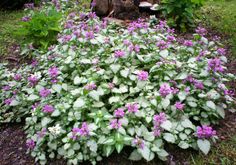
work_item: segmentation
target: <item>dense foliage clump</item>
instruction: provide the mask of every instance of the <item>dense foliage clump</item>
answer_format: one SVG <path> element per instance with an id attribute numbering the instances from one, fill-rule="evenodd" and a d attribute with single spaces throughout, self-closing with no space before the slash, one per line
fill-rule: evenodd
<path id="1" fill-rule="evenodd" d="M 88 160 L 95 164 L 105 156 L 109 156 L 114 151 L 121 152 L 124 146 L 130 146 L 134 149 L 129 158 L 134 161 L 143 158 L 150 162 L 155 156 L 165 161 L 168 154 L 164 149 L 166 143 L 174 144 L 184 149 L 190 148 L 199 149 L 207 154 L 210 148 L 210 142 L 217 138 L 217 133 L 211 126 L 224 116 L 225 110 L 229 110 L 235 101 L 233 94 L 224 83 L 236 78 L 231 74 L 227 74 L 225 51 L 217 41 L 209 41 L 204 37 L 206 32 L 204 28 L 198 28 L 192 40 L 183 40 L 176 37 L 172 29 L 168 27 L 165 21 L 161 21 L 157 24 L 153 24 L 156 19 L 151 17 L 151 21 L 141 20 L 130 23 L 128 27 L 120 27 L 105 20 L 99 20 L 93 12 L 81 13 L 70 13 L 66 19 L 63 31 L 59 35 L 58 44 L 50 47 L 47 53 L 41 53 L 36 50 L 32 53 L 35 57 L 31 65 L 24 66 L 17 70 L 9 71 L 3 66 L 0 67 L 0 83 L 2 90 L 0 98 L 1 103 L 0 122 L 7 122 L 13 120 L 20 120 L 22 116 L 27 116 L 26 121 L 27 145 L 32 154 L 41 164 L 45 164 L 48 157 L 52 159 L 62 157 L 72 164 Z"/>

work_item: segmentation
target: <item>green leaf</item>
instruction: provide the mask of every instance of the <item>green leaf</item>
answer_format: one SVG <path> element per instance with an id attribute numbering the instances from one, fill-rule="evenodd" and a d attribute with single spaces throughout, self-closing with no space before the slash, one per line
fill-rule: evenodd
<path id="1" fill-rule="evenodd" d="M 128 77 L 129 73 L 129 69 L 125 69 L 120 71 L 121 76 L 125 77 L 126 79 Z"/>
<path id="2" fill-rule="evenodd" d="M 110 156 L 111 154 L 113 151 L 113 150 L 112 146 L 108 145 L 110 146 L 105 146 L 105 154 L 108 158 L 109 154 Z"/>
<path id="3" fill-rule="evenodd" d="M 211 145 L 209 141 L 204 139 L 198 139 L 197 142 L 197 144 L 200 150 L 206 155 L 207 155 L 210 150 Z"/>
<path id="4" fill-rule="evenodd" d="M 94 99 L 94 100 L 99 101 L 99 95 L 100 97 L 99 92 L 95 91 L 91 91 L 90 93 L 89 91 L 89 96 Z"/>
<path id="5" fill-rule="evenodd" d="M 172 127 L 172 123 L 168 120 L 167 120 L 161 124 L 161 127 L 166 130 L 169 131 L 170 131 Z"/>
<path id="6" fill-rule="evenodd" d="M 74 103 L 73 108 L 80 108 L 84 106 L 85 104 L 84 100 L 80 98 L 78 98 Z"/>
<path id="7" fill-rule="evenodd" d="M 129 159 L 134 161 L 138 161 L 142 159 L 142 155 L 136 150 L 135 150 L 130 154 Z"/>
<path id="8" fill-rule="evenodd" d="M 116 96 L 111 97 L 109 98 L 109 102 L 110 104 L 115 103 L 119 101 L 120 101 L 120 97 Z"/>
<path id="9" fill-rule="evenodd" d="M 32 94 L 26 99 L 29 101 L 33 101 L 39 99 L 39 96 Z"/>
<path id="10" fill-rule="evenodd" d="M 53 84 L 52 87 L 53 90 L 59 93 L 61 92 L 62 88 L 62 86 L 58 84 Z"/>
<path id="11" fill-rule="evenodd" d="M 111 70 L 116 74 L 120 69 L 122 67 L 118 64 L 113 64 L 111 65 L 110 66 Z"/>
<path id="12" fill-rule="evenodd" d="M 164 58 L 168 57 L 169 53 L 167 49 L 160 51 L 159 55 L 160 53 L 160 57 L 161 56 Z"/>
<path id="13" fill-rule="evenodd" d="M 162 105 L 164 109 L 168 109 L 167 108 L 170 104 L 170 100 L 168 98 L 164 98 L 163 100 L 162 98 L 161 105 Z"/>
<path id="14" fill-rule="evenodd" d="M 182 101 L 186 99 L 187 93 L 182 91 L 178 93 L 178 97 L 180 100 L 181 101 Z"/>
<path id="15" fill-rule="evenodd" d="M 116 143 L 115 147 L 116 147 L 117 152 L 120 153 L 123 148 L 124 145 L 119 143 Z"/>
<path id="16" fill-rule="evenodd" d="M 175 80 L 183 80 L 187 78 L 188 74 L 187 72 L 182 72 L 184 73 L 180 73 L 180 74 L 176 76 Z"/>
<path id="17" fill-rule="evenodd" d="M 146 146 L 145 145 L 143 149 L 138 149 L 139 153 L 140 152 L 144 159 L 148 160 L 146 161 L 151 161 L 154 157 L 155 156 L 153 152 L 151 152 L 149 148 Z"/>
<path id="18" fill-rule="evenodd" d="M 164 133 L 163 139 L 164 138 L 167 142 L 174 143 L 175 143 L 175 139 L 174 135 L 173 135 L 170 133 Z"/>
<path id="19" fill-rule="evenodd" d="M 216 107 L 215 103 L 211 101 L 207 101 L 206 103 L 207 107 L 208 107 L 214 110 L 216 109 Z"/>
<path id="20" fill-rule="evenodd" d="M 189 148 L 189 144 L 184 141 L 181 141 L 178 145 L 180 148 L 185 149 Z"/>
<path id="21" fill-rule="evenodd" d="M 42 127 L 44 127 L 48 125 L 51 121 L 51 119 L 47 117 L 43 117 L 45 118 L 42 118 L 41 123 Z"/>
<path id="22" fill-rule="evenodd" d="M 56 117 L 60 115 L 60 112 L 57 108 L 51 115 L 52 117 Z"/>

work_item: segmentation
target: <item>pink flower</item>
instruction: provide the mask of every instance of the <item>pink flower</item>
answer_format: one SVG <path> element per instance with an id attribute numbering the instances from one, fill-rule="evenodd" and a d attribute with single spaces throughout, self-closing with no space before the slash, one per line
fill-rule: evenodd
<path id="1" fill-rule="evenodd" d="M 116 50 L 114 55 L 116 58 L 120 58 L 125 56 L 125 52 L 121 50 Z"/>
<path id="2" fill-rule="evenodd" d="M 35 147 L 35 141 L 32 139 L 28 139 L 26 142 L 26 146 L 30 149 L 34 149 Z"/>
<path id="3" fill-rule="evenodd" d="M 36 67 L 38 65 L 38 61 L 35 59 L 33 59 L 31 63 L 32 68 L 33 67 Z"/>
<path id="4" fill-rule="evenodd" d="M 195 133 L 197 133 L 197 137 L 200 138 L 210 138 L 214 136 L 216 136 L 216 132 L 215 129 L 214 131 L 212 127 L 203 125 L 202 127 L 198 126 L 197 128 L 197 132 Z"/>
<path id="5" fill-rule="evenodd" d="M 215 59 L 210 59 L 208 62 L 208 70 L 211 70 L 215 72 L 223 72 L 224 70 L 223 66 L 222 68 L 221 60 L 217 58 L 213 58 Z"/>
<path id="6" fill-rule="evenodd" d="M 13 100 L 12 98 L 7 98 L 9 99 L 5 99 L 4 102 L 6 105 L 10 105 Z"/>
<path id="7" fill-rule="evenodd" d="M 58 76 L 59 72 L 58 68 L 54 66 L 50 68 L 49 68 L 48 72 L 51 78 L 54 78 Z"/>
<path id="8" fill-rule="evenodd" d="M 139 108 L 137 103 L 133 103 L 132 105 L 132 103 L 128 103 L 128 105 L 127 103 L 125 107 L 127 108 L 129 113 L 134 113 L 138 112 L 138 108 Z"/>
<path id="9" fill-rule="evenodd" d="M 2 88 L 3 91 L 8 91 L 12 88 L 8 85 L 4 86 Z"/>
<path id="10" fill-rule="evenodd" d="M 181 102 L 176 102 L 175 105 L 176 109 L 179 110 L 183 110 L 185 105 L 186 104 L 182 104 Z"/>
<path id="11" fill-rule="evenodd" d="M 118 119 L 113 119 L 112 121 L 111 119 L 110 126 L 112 129 L 119 129 L 120 128 L 122 124 L 121 123 Z"/>
<path id="12" fill-rule="evenodd" d="M 95 37 L 93 32 L 91 31 L 85 33 L 85 38 L 88 40 L 96 38 Z"/>
<path id="13" fill-rule="evenodd" d="M 159 46 L 160 50 L 163 50 L 168 48 L 169 43 L 163 40 L 160 41 L 156 43 L 158 44 L 156 44 L 158 48 Z"/>
<path id="14" fill-rule="evenodd" d="M 44 88 L 40 90 L 40 96 L 44 98 L 45 98 L 52 93 L 51 92 L 49 89 Z"/>
<path id="15" fill-rule="evenodd" d="M 119 118 L 123 118 L 125 114 L 124 109 L 123 108 L 119 108 L 117 109 L 116 109 L 114 113 L 115 117 Z"/>
<path id="16" fill-rule="evenodd" d="M 166 97 L 168 95 L 172 92 L 171 87 L 168 85 L 170 84 L 164 83 L 160 86 L 159 92 L 162 97 Z"/>
<path id="17" fill-rule="evenodd" d="M 88 126 L 86 122 L 83 122 L 81 127 L 78 132 L 79 132 L 80 136 L 88 136 L 89 134 L 89 130 Z"/>
<path id="18" fill-rule="evenodd" d="M 155 114 L 153 119 L 154 125 L 160 126 L 158 125 L 160 125 L 167 120 L 166 114 L 163 112 L 159 113 L 161 114 L 156 115 Z"/>
<path id="19" fill-rule="evenodd" d="M 132 144 L 138 147 L 139 148 L 144 149 L 145 145 L 144 141 L 140 138 L 136 137 L 132 142 Z"/>
<path id="20" fill-rule="evenodd" d="M 226 49 L 222 48 L 220 48 L 217 50 L 218 54 L 222 55 L 226 55 Z"/>
<path id="21" fill-rule="evenodd" d="M 149 76 L 148 72 L 144 71 L 139 71 L 138 75 L 137 73 L 138 78 L 140 81 L 144 81 L 148 80 L 148 76 Z"/>
<path id="22" fill-rule="evenodd" d="M 193 46 L 193 42 L 190 40 L 185 40 L 184 43 L 184 45 L 188 47 L 192 47 Z"/>
<path id="23" fill-rule="evenodd" d="M 43 112 L 46 113 L 52 113 L 54 111 L 54 107 L 50 105 L 45 105 L 43 108 Z"/>
<path id="24" fill-rule="evenodd" d="M 37 77 L 33 75 L 32 74 L 29 78 L 28 76 L 28 80 L 30 84 L 30 86 L 35 86 L 38 82 L 39 81 Z"/>
<path id="25" fill-rule="evenodd" d="M 205 28 L 199 27 L 194 31 L 197 33 L 202 36 L 205 36 L 207 32 L 207 30 Z"/>
<path id="26" fill-rule="evenodd" d="M 95 90 L 97 87 L 95 83 L 89 83 L 91 84 L 87 84 L 84 88 L 87 90 L 92 91 L 90 90 Z"/>
<path id="27" fill-rule="evenodd" d="M 195 88 L 198 89 L 203 90 L 204 88 L 204 84 L 202 82 L 195 80 L 194 83 Z"/>
<path id="28" fill-rule="evenodd" d="M 108 83 L 108 87 L 109 89 L 113 89 L 115 85 L 114 83 Z"/>
<path id="29" fill-rule="evenodd" d="M 22 78 L 21 74 L 15 74 L 13 78 L 14 78 L 15 81 L 20 81 Z"/>

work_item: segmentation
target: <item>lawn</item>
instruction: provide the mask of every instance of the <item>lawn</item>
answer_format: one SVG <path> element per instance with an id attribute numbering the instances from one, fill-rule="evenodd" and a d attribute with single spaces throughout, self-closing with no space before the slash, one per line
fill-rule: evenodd
<path id="1" fill-rule="evenodd" d="M 19 39 L 18 41 L 16 35 L 14 35 L 14 32 L 18 29 L 20 20 L 23 16 L 24 15 L 24 11 L 20 10 L 18 11 L 0 11 L 0 48 L 0 58 L 7 54 L 9 50 L 8 51 L 9 47 L 17 43 L 18 45 L 19 43 Z"/>
<path id="2" fill-rule="evenodd" d="M 233 57 L 236 58 L 236 1 L 234 0 L 209 0 L 209 1 L 205 3 L 204 7 L 202 8 L 201 13 L 202 14 L 200 22 L 203 22 L 203 24 L 219 34 L 220 34 L 220 36 L 224 38 L 226 42 L 230 45 Z"/>

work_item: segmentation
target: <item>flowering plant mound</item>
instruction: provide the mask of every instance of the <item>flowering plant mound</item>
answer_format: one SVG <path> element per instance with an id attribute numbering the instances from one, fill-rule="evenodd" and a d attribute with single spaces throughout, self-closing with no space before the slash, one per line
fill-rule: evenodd
<path id="1" fill-rule="evenodd" d="M 229 89 L 223 84 L 235 78 L 233 74 L 227 74 L 225 65 L 227 61 L 224 49 L 217 46 L 217 42 L 208 41 L 201 32 L 193 36 L 193 40 L 182 41 L 176 38 L 172 30 L 162 21 L 154 27 L 151 23 L 141 20 L 132 23 L 127 27 L 122 28 L 106 21 L 101 21 L 92 13 L 80 13 L 79 16 L 73 13 L 68 16 L 65 27 L 58 40 L 59 44 L 49 48 L 47 54 L 37 55 L 32 66 L 26 66 L 14 71 L 7 71 L 1 66 L 1 84 L 2 88 L 1 101 L 1 122 L 8 118 L 7 114 L 12 114 L 12 119 L 18 119 L 28 113 L 30 116 L 26 118 L 27 145 L 32 155 L 42 164 L 46 164 L 46 157 L 53 159 L 63 157 L 73 164 L 88 160 L 94 164 L 105 156 L 109 156 L 114 151 L 120 153 L 124 146 L 132 146 L 134 149 L 129 158 L 134 161 L 143 158 L 149 161 L 156 156 L 165 161 L 168 154 L 164 149 L 164 143 L 172 143 L 184 149 L 191 147 L 202 150 L 206 155 L 210 148 L 210 141 L 216 138 L 217 132 L 209 125 L 217 123 L 219 119 L 224 117 L 224 109 L 229 109 L 235 100 Z"/>

